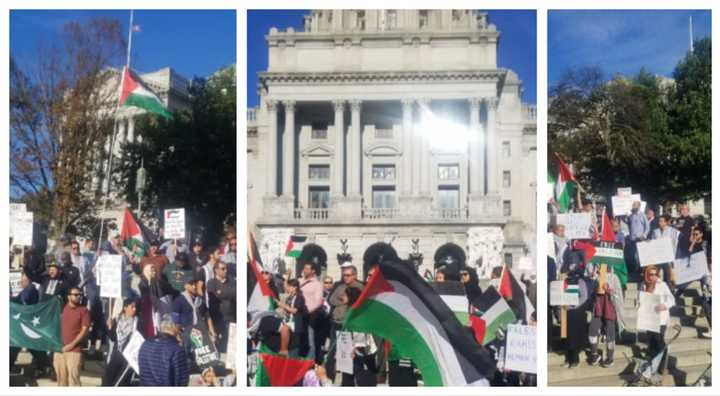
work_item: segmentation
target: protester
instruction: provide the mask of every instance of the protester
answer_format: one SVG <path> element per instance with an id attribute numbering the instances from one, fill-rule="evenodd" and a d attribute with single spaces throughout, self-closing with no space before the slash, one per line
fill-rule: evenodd
<path id="1" fill-rule="evenodd" d="M 237 300 L 236 289 L 236 280 L 227 275 L 228 265 L 220 261 L 215 267 L 214 278 L 207 281 L 207 292 L 210 298 L 209 305 L 210 313 L 219 341 L 218 350 L 222 353 L 227 352 L 227 344 L 230 324 L 236 322 L 236 304 Z"/>
<path id="2" fill-rule="evenodd" d="M 686 204 L 677 204 L 677 211 L 679 212 L 680 216 L 674 220 L 673 226 L 679 231 L 677 250 L 677 256 L 682 258 L 689 257 L 690 254 L 689 249 L 691 233 L 696 221 L 689 215 L 689 206 Z"/>
<path id="3" fill-rule="evenodd" d="M 237 250 L 237 240 L 234 234 L 228 239 L 228 246 L 221 258 L 222 261 L 228 265 L 228 275 L 233 278 L 237 278 L 237 256 L 236 258 Z"/>
<path id="4" fill-rule="evenodd" d="M 147 263 L 143 268 L 141 280 L 139 285 L 140 295 L 140 302 L 141 322 L 143 326 L 141 332 L 145 338 L 152 337 L 156 335 L 159 328 L 159 318 L 164 314 L 171 313 L 171 303 L 173 296 L 176 292 L 166 281 L 158 276 L 156 268 L 152 263 Z"/>
<path id="5" fill-rule="evenodd" d="M 665 214 L 658 218 L 658 227 L 652 232 L 652 239 L 669 238 L 671 241 L 674 257 L 677 257 L 677 248 L 679 237 L 679 232 L 674 228 L 670 226 L 670 216 Z M 663 280 L 668 286 L 672 286 L 674 282 L 672 274 L 672 267 L 673 263 L 669 262 L 665 263 L 658 264 L 658 269 L 663 271 Z"/>
<path id="6" fill-rule="evenodd" d="M 210 280 L 214 278 L 215 274 L 215 268 L 217 264 L 221 261 L 222 253 L 220 246 L 211 249 L 207 262 L 197 270 L 204 280 L 207 286 Z"/>
<path id="7" fill-rule="evenodd" d="M 616 339 L 616 325 L 620 327 L 619 333 L 622 334 L 623 322 L 623 299 L 620 281 L 612 271 L 612 267 L 607 265 L 607 272 L 604 276 L 605 280 L 600 278 L 604 275 L 599 275 L 600 268 L 595 267 L 593 273 L 597 276 L 593 284 L 592 309 L 592 317 L 589 328 L 589 339 L 591 350 L 589 361 L 589 365 L 595 365 L 599 363 L 606 368 L 613 366 L 614 362 L 614 354 Z M 598 346 L 603 330 L 605 335 L 606 345 L 606 356 L 604 361 L 598 351 Z"/>
<path id="8" fill-rule="evenodd" d="M 570 285 L 576 285 L 578 289 L 579 299 L 578 305 L 567 306 L 567 335 L 565 348 L 566 352 L 566 367 L 571 369 L 577 367 L 580 362 L 579 354 L 584 348 L 588 339 L 587 313 L 590 303 L 588 285 L 588 281 L 585 275 L 585 270 L 583 260 L 576 254 L 572 254 L 564 264 L 560 272 L 567 275 L 566 283 Z"/>
<path id="9" fill-rule="evenodd" d="M 69 288 L 68 296 L 68 300 L 63 310 L 61 318 L 61 330 L 63 346 L 62 352 L 55 352 L 53 364 L 57 378 L 58 386 L 82 386 L 80 379 L 80 370 L 82 366 L 82 358 L 81 345 L 88 333 L 90 325 L 90 317 L 86 307 L 81 305 L 82 297 L 81 289 L 75 286 Z"/>
<path id="10" fill-rule="evenodd" d="M 68 252 L 62 252 L 61 255 L 61 262 L 62 266 L 61 271 L 66 287 L 70 288 L 75 287 L 79 287 L 81 283 L 81 277 L 79 269 L 73 265 L 71 254 Z"/>
<path id="11" fill-rule="evenodd" d="M 200 240 L 196 240 L 192 245 L 192 251 L 188 255 L 188 261 L 191 266 L 193 270 L 197 272 L 205 263 L 207 259 L 203 252 L 203 245 Z"/>
<path id="12" fill-rule="evenodd" d="M 43 277 L 40 288 L 40 301 L 45 301 L 55 296 L 65 297 L 68 288 L 65 281 L 61 276 L 61 273 L 55 262 L 51 262 L 48 266 L 46 276 Z"/>
<path id="13" fill-rule="evenodd" d="M 164 268 L 169 262 L 168 258 L 160 252 L 160 242 L 157 240 L 153 240 L 150 244 L 149 250 L 149 254 L 140 261 L 140 268 L 145 268 L 147 264 L 152 264 L 155 268 L 156 272 L 159 276 L 164 273 Z"/>
<path id="14" fill-rule="evenodd" d="M 652 265 L 645 267 L 642 287 L 642 291 L 659 296 L 659 302 L 654 308 L 655 313 L 657 314 L 660 325 L 660 332 L 647 331 L 648 345 L 648 357 L 651 359 L 655 357 L 660 353 L 664 353 L 658 371 L 659 374 L 663 375 L 667 355 L 665 352 L 665 333 L 670 321 L 670 316 L 669 311 L 675 304 L 675 299 L 667 285 L 663 281 L 659 279 L 657 266 Z"/>
<path id="15" fill-rule="evenodd" d="M 140 373 L 140 386 L 187 386 L 189 382 L 189 372 L 186 353 L 180 344 L 177 328 L 170 314 L 163 314 L 159 322 L 159 334 L 145 341 L 140 348 L 138 356 L 138 361 Z"/>
<path id="16" fill-rule="evenodd" d="M 377 347 L 371 334 L 352 332 L 353 354 L 353 358 L 352 373 L 342 372 L 342 379 L 341 386 L 377 386 L 377 370 L 375 359 L 375 355 L 377 351 Z M 342 302 L 345 306 L 352 306 L 360 296 L 361 292 L 358 288 L 350 287 L 346 287 L 341 298 Z"/>
<path id="17" fill-rule="evenodd" d="M 121 314 L 116 318 L 108 320 L 107 326 L 110 330 L 108 335 L 112 343 L 102 379 L 102 386 L 130 386 L 134 372 L 130 367 L 122 352 L 128 344 L 133 333 L 140 329 L 140 323 L 137 314 L 137 302 L 133 299 L 129 298 L 124 300 Z"/>
<path id="18" fill-rule="evenodd" d="M 182 252 L 175 255 L 175 260 L 164 267 L 164 277 L 173 288 L 179 293 L 184 292 L 186 282 L 195 279 L 195 273 L 189 263 L 187 254 Z"/>
<path id="19" fill-rule="evenodd" d="M 304 309 L 307 316 L 307 328 L 306 339 L 302 340 L 300 351 L 300 356 L 309 356 L 318 361 L 321 353 L 321 347 L 318 328 L 323 326 L 319 322 L 325 318 L 321 309 L 323 302 L 323 286 L 318 279 L 316 266 L 311 262 L 306 262 L 303 267 L 302 278 L 300 282 L 301 293 L 305 307 Z M 296 329 L 296 331 L 301 331 L 306 329 Z"/>
<path id="20" fill-rule="evenodd" d="M 289 279 L 286 284 L 286 290 L 287 296 L 285 301 L 275 299 L 277 305 L 283 312 L 285 316 L 285 322 L 292 332 L 295 344 L 300 348 L 296 351 L 290 351 L 290 356 L 298 356 L 303 357 L 307 356 L 308 348 L 308 319 L 309 317 L 303 291 L 300 289 L 300 285 L 297 279 Z"/>

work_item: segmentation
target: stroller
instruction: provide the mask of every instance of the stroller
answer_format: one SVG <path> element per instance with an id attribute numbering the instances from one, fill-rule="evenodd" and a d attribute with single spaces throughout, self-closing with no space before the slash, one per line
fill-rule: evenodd
<path id="1" fill-rule="evenodd" d="M 633 371 L 629 379 L 626 379 L 625 386 L 635 387 L 636 386 L 662 386 L 663 377 L 659 372 L 661 362 L 663 361 L 663 357 L 669 353 L 669 347 L 679 336 L 681 332 L 681 326 L 676 324 L 671 328 L 674 334 L 666 343 L 665 348 L 655 356 L 646 359 L 635 357 L 630 358 L 625 354 L 626 359 L 632 363 L 634 363 L 633 367 Z M 665 365 L 667 365 L 667 359 L 665 359 Z"/>

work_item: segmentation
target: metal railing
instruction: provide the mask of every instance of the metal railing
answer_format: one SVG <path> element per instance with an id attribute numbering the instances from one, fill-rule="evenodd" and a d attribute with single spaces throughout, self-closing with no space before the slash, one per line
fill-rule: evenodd
<path id="1" fill-rule="evenodd" d="M 431 215 L 433 219 L 446 220 L 461 220 L 469 218 L 468 208 L 433 208 L 431 211 Z"/>
<path id="2" fill-rule="evenodd" d="M 295 220 L 300 220 L 321 222 L 327 220 L 331 218 L 331 214 L 330 209 L 326 208 L 300 208 L 302 209 L 295 208 L 293 216 Z"/>
<path id="3" fill-rule="evenodd" d="M 397 208 L 363 208 L 362 213 L 362 219 L 392 219 L 400 217 L 400 210 Z"/>

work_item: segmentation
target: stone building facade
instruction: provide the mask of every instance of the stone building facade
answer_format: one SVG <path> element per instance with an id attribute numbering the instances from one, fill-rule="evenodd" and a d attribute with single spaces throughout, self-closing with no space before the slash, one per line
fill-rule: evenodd
<path id="1" fill-rule="evenodd" d="M 249 229 L 255 233 L 265 263 L 287 262 L 283 251 L 290 235 L 304 236 L 325 250 L 329 275 L 339 274 L 337 254 L 347 252 L 359 268 L 366 248 L 377 241 L 390 242 L 402 259 L 419 252 L 424 258 L 420 271 L 433 268 L 437 249 L 452 243 L 464 251 L 469 265 L 480 266 L 482 276 L 488 277 L 490 268 L 505 262 L 525 271 L 534 272 L 536 208 L 536 108 L 521 101 L 521 82 L 515 72 L 497 67 L 497 47 L 500 33 L 484 13 L 468 10 L 315 10 L 304 18 L 304 31 L 271 29 L 267 36 L 269 68 L 259 76 L 259 106 L 248 110 L 248 206 L 247 210 Z"/>

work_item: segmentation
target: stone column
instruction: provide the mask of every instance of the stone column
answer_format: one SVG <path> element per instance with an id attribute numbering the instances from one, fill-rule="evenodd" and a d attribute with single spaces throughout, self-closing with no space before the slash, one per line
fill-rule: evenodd
<path id="1" fill-rule="evenodd" d="M 402 184 L 401 195 L 410 195 L 412 192 L 412 180 L 413 167 L 412 163 L 413 147 L 413 99 L 402 99 L 402 114 L 403 120 L 402 143 L 403 150 L 402 169 L 398 174 L 402 177 Z"/>
<path id="2" fill-rule="evenodd" d="M 348 196 L 359 196 L 361 189 L 361 152 L 362 148 L 361 129 L 361 106 L 362 104 L 360 100 L 350 100 L 351 114 L 350 140 L 348 143 L 348 168 L 350 172 L 348 192 Z"/>
<path id="3" fill-rule="evenodd" d="M 487 147 L 488 169 L 488 173 L 487 177 L 488 181 L 488 194 L 496 195 L 499 191 L 498 182 L 498 144 L 496 122 L 496 116 L 498 105 L 498 99 L 494 97 L 486 98 L 485 101 L 487 108 L 487 124 L 486 128 L 487 132 Z"/>
<path id="4" fill-rule="evenodd" d="M 479 114 L 481 99 L 477 98 L 469 98 L 470 120 L 470 127 L 471 135 L 469 163 L 470 161 L 470 170 L 468 178 L 468 184 L 470 187 L 470 194 L 475 195 L 484 194 L 484 159 L 485 157 L 483 148 L 485 143 L 480 128 L 480 121 Z"/>
<path id="5" fill-rule="evenodd" d="M 135 118 L 131 117 L 129 118 L 128 119 L 128 123 L 126 137 L 126 142 L 131 143 L 135 143 L 134 126 L 135 126 L 134 119 Z"/>
<path id="6" fill-rule="evenodd" d="M 424 137 L 421 135 L 422 128 L 413 128 L 412 157 L 412 195 L 419 196 L 421 191 L 421 180 L 420 182 L 422 165 L 422 149 Z M 423 105 L 427 105 L 428 101 L 425 99 L 420 99 L 415 102 L 418 104 L 419 122 L 423 123 L 424 113 Z"/>
<path id="7" fill-rule="evenodd" d="M 344 168 L 345 163 L 344 158 L 345 135 L 344 130 L 344 114 L 345 100 L 333 100 L 334 112 L 334 126 L 336 138 L 335 142 L 334 159 L 334 168 L 332 171 L 332 178 L 331 195 L 338 197 L 344 196 L 343 190 Z"/>
<path id="8" fill-rule="evenodd" d="M 273 100 L 268 100 L 266 104 L 268 119 L 267 153 L 266 172 L 266 195 L 269 197 L 277 197 L 277 192 L 276 188 L 277 166 L 277 101 Z"/>
<path id="9" fill-rule="evenodd" d="M 430 179 L 432 170 L 431 167 L 431 155 L 430 151 L 431 149 L 428 137 L 420 136 L 420 164 L 419 168 L 420 176 L 420 193 L 425 196 L 430 196 Z M 430 109 L 430 99 L 423 99 L 419 101 L 425 105 L 423 107 Z M 424 115 L 421 115 L 421 123 L 423 120 Z M 432 132 L 438 132 L 437 130 Z"/>
<path id="10" fill-rule="evenodd" d="M 296 139 L 295 132 L 295 101 L 290 100 L 283 102 L 285 110 L 285 123 L 283 151 L 283 172 L 282 195 L 287 198 L 291 198 L 293 196 L 294 178 L 294 156 Z"/>

